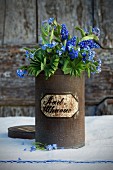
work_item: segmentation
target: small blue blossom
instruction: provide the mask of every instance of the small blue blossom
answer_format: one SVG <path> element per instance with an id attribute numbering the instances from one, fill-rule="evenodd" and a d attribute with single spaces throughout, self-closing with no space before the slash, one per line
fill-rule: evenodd
<path id="1" fill-rule="evenodd" d="M 98 59 L 97 61 L 99 66 L 101 66 L 102 61 L 100 60 L 102 59 Z"/>
<path id="2" fill-rule="evenodd" d="M 19 156 L 18 161 L 21 161 L 21 158 Z"/>
<path id="3" fill-rule="evenodd" d="M 35 151 L 36 151 L 36 146 L 33 146 L 30 148 L 30 152 Z"/>
<path id="4" fill-rule="evenodd" d="M 26 50 L 26 58 L 29 58 L 29 52 L 30 51 Z"/>
<path id="5" fill-rule="evenodd" d="M 60 57 L 62 55 L 63 51 L 59 50 L 55 51 L 59 54 Z"/>
<path id="6" fill-rule="evenodd" d="M 98 65 L 96 69 L 97 69 L 97 73 L 100 73 L 101 71 L 101 62 L 102 64 L 101 59 L 99 59 L 97 60 L 98 64 Z"/>
<path id="7" fill-rule="evenodd" d="M 51 44 L 45 44 L 41 46 L 42 50 L 46 50 L 46 48 L 52 48 L 56 46 L 57 44 L 57 43 L 53 41 Z"/>
<path id="8" fill-rule="evenodd" d="M 24 152 L 25 151 L 28 149 L 24 148 Z"/>
<path id="9" fill-rule="evenodd" d="M 53 149 L 57 150 L 56 149 L 58 148 L 57 144 L 52 144 Z"/>
<path id="10" fill-rule="evenodd" d="M 26 51 L 26 58 L 33 58 L 35 53 L 32 53 L 27 50 Z"/>
<path id="11" fill-rule="evenodd" d="M 54 18 L 50 18 L 48 21 L 49 24 L 52 24 L 54 20 Z"/>
<path id="12" fill-rule="evenodd" d="M 95 51 L 90 50 L 88 54 L 88 60 L 93 62 L 95 60 L 93 60 L 95 55 Z"/>
<path id="13" fill-rule="evenodd" d="M 96 27 L 94 28 L 92 28 L 92 30 L 93 34 L 94 34 L 99 37 L 100 35 L 100 29 Z"/>
<path id="14" fill-rule="evenodd" d="M 26 70 L 18 69 L 17 70 L 17 75 L 22 78 L 24 77 L 24 75 L 28 73 Z"/>
<path id="15" fill-rule="evenodd" d="M 79 54 L 78 50 L 76 50 L 72 49 L 70 53 L 69 51 L 69 55 L 72 60 L 78 57 L 78 52 Z"/>
<path id="16" fill-rule="evenodd" d="M 64 53 L 66 50 L 66 46 L 62 46 L 61 49 Z"/>
<path id="17" fill-rule="evenodd" d="M 41 48 L 42 50 L 46 50 L 47 46 L 46 44 L 42 45 Z"/>
<path id="18" fill-rule="evenodd" d="M 49 150 L 53 150 L 53 146 L 52 145 L 49 145 L 45 146 L 46 150 L 51 151 Z"/>
<path id="19" fill-rule="evenodd" d="M 65 24 L 60 25 L 62 26 L 61 31 L 61 36 L 62 40 L 67 40 L 68 38 L 69 33 L 67 29 Z"/>
<path id="20" fill-rule="evenodd" d="M 30 54 L 29 58 L 33 58 L 34 57 L 34 53 L 30 53 Z"/>
<path id="21" fill-rule="evenodd" d="M 101 71 L 101 67 L 99 66 L 98 65 L 96 69 L 97 73 L 100 73 Z"/>

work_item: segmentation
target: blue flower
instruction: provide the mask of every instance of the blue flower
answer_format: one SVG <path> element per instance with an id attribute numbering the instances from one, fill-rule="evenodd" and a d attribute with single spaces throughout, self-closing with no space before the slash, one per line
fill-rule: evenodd
<path id="1" fill-rule="evenodd" d="M 93 61 L 91 62 L 95 61 L 93 60 L 95 55 L 95 51 L 90 50 L 88 54 L 88 61 Z"/>
<path id="2" fill-rule="evenodd" d="M 102 61 L 100 60 L 102 59 L 98 59 L 97 61 L 99 66 L 101 66 Z"/>
<path id="3" fill-rule="evenodd" d="M 98 65 L 96 69 L 97 73 L 100 73 L 101 71 L 101 67 L 99 66 Z"/>
<path id="4" fill-rule="evenodd" d="M 33 58 L 34 57 L 34 53 L 30 53 L 30 54 L 29 58 Z"/>
<path id="5" fill-rule="evenodd" d="M 51 151 L 49 150 L 53 150 L 53 146 L 52 145 L 49 145 L 45 146 L 46 150 Z"/>
<path id="6" fill-rule="evenodd" d="M 26 51 L 26 58 L 33 58 L 35 53 L 32 53 L 27 50 Z"/>
<path id="7" fill-rule="evenodd" d="M 54 41 L 50 44 L 45 44 L 41 46 L 42 50 L 46 50 L 46 48 L 52 48 L 56 46 L 58 44 Z"/>
<path id="8" fill-rule="evenodd" d="M 49 24 L 52 24 L 54 20 L 54 18 L 50 18 L 48 21 Z"/>
<path id="9" fill-rule="evenodd" d="M 61 49 L 64 53 L 66 50 L 66 46 L 62 46 Z"/>
<path id="10" fill-rule="evenodd" d="M 78 50 L 76 50 L 72 49 L 69 53 L 69 55 L 72 60 L 78 57 L 78 52 L 79 54 Z"/>
<path id="11" fill-rule="evenodd" d="M 59 54 L 60 57 L 62 55 L 63 51 L 59 50 L 55 51 Z"/>
<path id="12" fill-rule="evenodd" d="M 51 151 L 49 150 L 54 150 L 58 149 L 58 148 L 57 144 L 53 144 L 51 145 L 47 145 L 45 146 L 46 150 Z"/>
<path id="13" fill-rule="evenodd" d="M 30 51 L 26 50 L 26 58 L 29 58 L 29 52 Z"/>
<path id="14" fill-rule="evenodd" d="M 58 148 L 57 144 L 52 144 L 53 149 L 57 150 L 56 149 Z"/>
<path id="15" fill-rule="evenodd" d="M 41 48 L 42 50 L 46 50 L 47 46 L 46 44 L 44 45 L 42 45 Z"/>
<path id="16" fill-rule="evenodd" d="M 30 152 L 35 151 L 36 151 L 36 146 L 33 146 L 30 148 Z"/>
<path id="17" fill-rule="evenodd" d="M 93 34 L 94 34 L 99 37 L 100 35 L 100 29 L 96 27 L 94 28 L 92 28 L 92 30 Z"/>
<path id="18" fill-rule="evenodd" d="M 18 161 L 21 161 L 21 158 L 19 156 Z"/>
<path id="19" fill-rule="evenodd" d="M 62 40 L 64 40 L 68 39 L 69 32 L 68 31 L 65 24 L 60 25 L 62 26 L 61 31 L 61 36 Z"/>
<path id="20" fill-rule="evenodd" d="M 26 70 L 18 69 L 17 70 L 17 75 L 22 78 L 24 77 L 24 75 L 28 73 Z"/>

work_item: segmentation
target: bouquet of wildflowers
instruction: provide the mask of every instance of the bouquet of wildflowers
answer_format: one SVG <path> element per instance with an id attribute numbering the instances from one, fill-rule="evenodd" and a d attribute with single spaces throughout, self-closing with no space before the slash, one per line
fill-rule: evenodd
<path id="1" fill-rule="evenodd" d="M 75 27 L 76 30 L 80 31 L 81 37 L 73 36 L 73 37 L 70 35 L 68 30 L 65 24 L 59 24 L 54 18 L 50 18 L 49 20 L 43 22 L 41 26 L 41 41 L 39 45 L 33 49 L 25 48 L 26 52 L 26 57 L 29 61 L 29 65 L 21 66 L 17 71 L 17 75 L 21 77 L 25 77 L 23 76 L 27 74 L 37 76 L 41 73 L 45 73 L 45 78 L 47 79 L 53 75 L 56 71 L 57 69 L 61 69 L 62 70 L 64 74 L 69 74 L 72 76 L 81 76 L 81 74 L 85 71 L 87 72 L 89 77 L 91 73 L 99 73 L 101 70 L 101 60 L 96 56 L 96 52 L 93 50 L 100 47 L 99 42 L 98 44 L 100 32 L 99 28 L 94 28 L 90 27 L 89 31 L 85 31 L 79 27 Z"/>

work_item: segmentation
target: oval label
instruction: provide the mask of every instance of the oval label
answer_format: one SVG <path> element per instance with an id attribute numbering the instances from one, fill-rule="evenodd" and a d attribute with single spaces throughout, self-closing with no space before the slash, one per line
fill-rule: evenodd
<path id="1" fill-rule="evenodd" d="M 76 114 L 78 114 L 78 101 L 77 97 L 72 95 L 73 94 L 48 94 L 44 96 L 41 100 L 41 110 L 44 114 L 45 116 L 50 117 L 71 117 Z"/>

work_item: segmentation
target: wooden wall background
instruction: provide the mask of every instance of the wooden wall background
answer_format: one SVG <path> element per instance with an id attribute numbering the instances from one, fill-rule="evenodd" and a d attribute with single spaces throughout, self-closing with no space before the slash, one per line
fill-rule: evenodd
<path id="1" fill-rule="evenodd" d="M 78 25 L 86 28 L 91 25 L 99 27 L 101 30 L 101 44 L 108 49 L 104 50 L 99 50 L 98 53 L 103 62 L 102 71 L 100 74 L 92 76 L 90 79 L 86 78 L 86 115 L 92 115 L 113 114 L 113 48 L 113 1 L 111 0 L 56 0 L 17 0 L 0 0 L 0 116 L 18 116 L 22 115 L 27 116 L 34 116 L 35 111 L 34 107 L 35 103 L 35 79 L 32 77 L 28 77 L 24 79 L 16 77 L 16 71 L 18 67 L 26 62 L 24 56 L 24 52 L 23 47 L 28 46 L 32 46 L 38 43 L 40 25 L 42 21 L 47 19 L 51 17 L 56 17 L 57 21 L 61 23 L 65 23 L 70 31 L 71 34 L 76 35 L 72 27 L 74 25 Z"/>

